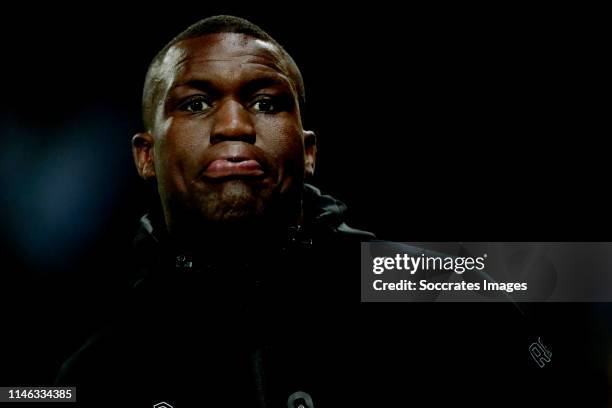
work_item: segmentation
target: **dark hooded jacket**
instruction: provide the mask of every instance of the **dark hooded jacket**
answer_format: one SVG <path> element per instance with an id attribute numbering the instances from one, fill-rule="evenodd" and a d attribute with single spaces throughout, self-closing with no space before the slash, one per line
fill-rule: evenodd
<path id="1" fill-rule="evenodd" d="M 119 319 L 93 338 L 62 366 L 58 384 L 76 386 L 78 406 L 151 407 L 163 401 L 176 408 L 187 407 L 342 407 L 453 406 L 464 403 L 470 406 L 519 406 L 526 392 L 542 394 L 542 384 L 553 383 L 529 357 L 528 347 L 542 333 L 528 328 L 523 315 L 511 304 L 444 303 L 360 303 L 360 242 L 374 239 L 373 234 L 348 227 L 344 221 L 345 205 L 307 184 L 305 193 L 303 228 L 289 228 L 279 241 L 257 243 L 259 257 L 246 256 L 241 251 L 204 248 L 198 255 L 173 249 L 158 231 L 154 217 L 143 217 L 135 242 L 134 286 L 127 300 L 109 299 L 121 305 Z"/>
<path id="2" fill-rule="evenodd" d="M 359 260 L 360 242 L 375 238 L 373 234 L 349 227 L 344 221 L 345 204 L 306 184 L 304 199 L 304 222 L 302 228 L 288 228 L 286 235 L 255 259 L 230 250 L 222 253 L 183 253 L 167 244 L 158 232 L 153 219 L 144 215 L 135 242 L 135 285 L 116 322 L 91 339 L 63 365 L 57 383 L 77 386 L 77 397 L 80 406 L 102 406 L 120 400 L 120 405 L 150 407 L 163 400 L 173 406 L 284 407 L 291 396 L 306 407 L 311 398 L 316 406 L 335 406 L 345 395 L 337 385 L 351 372 L 350 354 L 355 352 L 359 297 Z"/>

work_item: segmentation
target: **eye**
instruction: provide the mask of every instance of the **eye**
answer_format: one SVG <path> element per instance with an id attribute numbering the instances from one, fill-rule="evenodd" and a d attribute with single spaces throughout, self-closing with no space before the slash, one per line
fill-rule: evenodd
<path id="1" fill-rule="evenodd" d="M 201 112 L 208 110 L 212 106 L 206 101 L 205 97 L 200 96 L 195 97 L 191 98 L 179 106 L 180 109 L 186 111 L 194 113 Z"/>
<path id="2" fill-rule="evenodd" d="M 251 106 L 254 110 L 258 112 L 269 113 L 276 112 L 278 109 L 277 105 L 271 97 L 265 97 L 256 100 Z"/>

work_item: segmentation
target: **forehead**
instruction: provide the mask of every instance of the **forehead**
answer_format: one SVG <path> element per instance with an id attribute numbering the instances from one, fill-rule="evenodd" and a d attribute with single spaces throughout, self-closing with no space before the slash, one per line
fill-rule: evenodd
<path id="1" fill-rule="evenodd" d="M 291 83 L 289 62 L 285 56 L 278 47 L 271 43 L 242 34 L 232 33 L 217 33 L 182 41 L 172 46 L 164 57 L 159 70 L 159 76 L 169 88 L 178 83 L 194 79 L 214 79 L 215 75 L 223 79 L 229 79 L 245 72 L 256 73 L 258 72 L 285 77 Z"/>

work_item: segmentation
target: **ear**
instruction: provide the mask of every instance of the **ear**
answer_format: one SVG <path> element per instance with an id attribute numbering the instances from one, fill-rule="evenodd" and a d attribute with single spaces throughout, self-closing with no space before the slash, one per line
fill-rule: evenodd
<path id="1" fill-rule="evenodd" d="M 154 137 L 148 132 L 136 134 L 132 139 L 132 151 L 135 164 L 139 174 L 143 179 L 147 180 L 155 177 L 154 154 Z"/>
<path id="2" fill-rule="evenodd" d="M 303 131 L 305 151 L 305 178 L 313 177 L 315 168 L 316 160 L 317 147 L 316 142 L 316 136 L 314 131 Z"/>

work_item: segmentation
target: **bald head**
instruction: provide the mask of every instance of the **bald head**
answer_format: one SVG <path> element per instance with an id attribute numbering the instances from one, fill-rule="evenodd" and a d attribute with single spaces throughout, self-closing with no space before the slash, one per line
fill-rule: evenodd
<path id="1" fill-rule="evenodd" d="M 305 99 L 304 85 L 301 73 L 291 56 L 285 51 L 283 47 L 268 34 L 256 25 L 244 19 L 231 16 L 215 16 L 201 20 L 189 27 L 165 45 L 159 53 L 155 56 L 148 69 L 143 90 L 142 107 L 143 122 L 146 131 L 153 131 L 156 116 L 158 109 L 162 104 L 164 95 L 169 87 L 173 73 L 188 56 L 185 45 L 191 40 L 220 33 L 230 33 L 241 34 L 236 39 L 249 37 L 256 40 L 262 49 L 269 54 L 270 60 L 274 62 L 275 68 L 285 74 L 290 81 L 299 106 L 303 106 Z"/>

